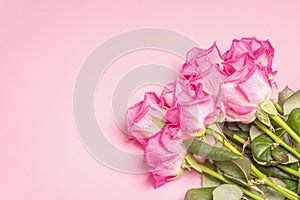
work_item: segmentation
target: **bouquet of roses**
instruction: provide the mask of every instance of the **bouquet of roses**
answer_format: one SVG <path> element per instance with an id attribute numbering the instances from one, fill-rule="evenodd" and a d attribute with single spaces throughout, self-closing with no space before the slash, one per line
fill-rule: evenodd
<path id="1" fill-rule="evenodd" d="M 298 200 L 300 192 L 300 91 L 295 92 L 287 87 L 279 93 L 274 77 L 277 73 L 271 68 L 275 50 L 268 41 L 262 41 L 255 38 L 243 38 L 239 40 L 233 40 L 231 48 L 222 55 L 215 43 L 208 49 L 194 48 L 187 53 L 186 61 L 180 72 L 182 78 L 166 85 L 159 96 L 152 92 L 147 92 L 143 100 L 128 109 L 126 117 L 129 139 L 136 140 L 144 149 L 144 161 L 150 168 L 149 172 L 153 179 L 155 188 L 180 177 L 185 170 L 195 170 L 202 174 L 202 187 L 191 189 L 185 194 L 185 200 L 193 200 L 226 199 L 230 200 L 249 199 L 261 200 L 266 199 L 276 200 L 287 199 Z"/>

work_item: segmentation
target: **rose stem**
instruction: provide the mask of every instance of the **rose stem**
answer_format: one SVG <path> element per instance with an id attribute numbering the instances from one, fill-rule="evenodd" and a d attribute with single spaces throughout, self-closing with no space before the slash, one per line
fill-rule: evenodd
<path id="1" fill-rule="evenodd" d="M 277 103 L 275 104 L 274 105 L 278 112 L 282 115 L 284 114 L 282 107 Z"/>
<path id="2" fill-rule="evenodd" d="M 288 173 L 297 177 L 300 178 L 300 174 L 299 172 L 288 167 L 283 165 L 278 165 L 275 167 L 277 167 Z M 234 134 L 230 133 L 227 133 L 227 135 L 225 131 L 225 134 L 232 138 L 236 141 L 240 143 L 240 144 L 244 144 L 247 142 L 244 139 L 237 135 L 233 133 Z M 248 143 L 247 147 L 250 148 L 250 146 Z"/>
<path id="3" fill-rule="evenodd" d="M 291 199 L 294 200 L 298 200 L 298 198 L 299 196 L 295 193 L 279 185 L 274 184 L 266 175 L 261 172 L 252 164 L 251 165 L 251 170 L 252 170 L 251 174 L 254 176 L 263 180 L 265 184 L 269 186 L 280 193 L 286 197 Z M 208 129 L 207 128 L 206 133 L 213 136 L 226 147 L 234 153 L 241 156 L 246 157 L 241 153 L 234 147 L 228 142 L 227 142 L 225 138 L 224 138 L 213 130 Z"/>
<path id="4" fill-rule="evenodd" d="M 255 124 L 269 136 L 278 144 L 285 148 L 286 149 L 295 156 L 299 159 L 300 159 L 300 153 L 295 149 L 287 144 L 283 141 L 276 135 L 258 120 L 256 119 L 254 122 Z"/>
<path id="5" fill-rule="evenodd" d="M 290 136 L 299 144 L 300 144 L 300 138 L 296 132 L 279 116 L 277 115 L 270 115 L 271 118 L 284 129 L 285 129 Z"/>
<path id="6" fill-rule="evenodd" d="M 203 172 L 212 176 L 225 183 L 230 184 L 234 184 L 234 183 L 228 180 L 222 175 L 199 163 L 197 161 L 192 155 L 193 154 L 188 154 L 185 156 L 185 160 L 190 164 L 192 168 L 201 173 Z M 242 191 L 244 194 L 256 200 L 267 200 L 264 198 L 262 198 L 251 192 L 237 185 Z"/>

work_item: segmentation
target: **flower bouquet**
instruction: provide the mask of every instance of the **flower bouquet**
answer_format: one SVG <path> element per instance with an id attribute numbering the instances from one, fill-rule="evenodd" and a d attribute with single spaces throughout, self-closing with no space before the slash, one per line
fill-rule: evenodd
<path id="1" fill-rule="evenodd" d="M 243 38 L 239 40 L 233 40 L 231 48 L 222 55 L 215 43 L 208 49 L 193 48 L 187 53 L 186 60 L 180 72 L 183 77 L 166 85 L 160 95 L 153 92 L 145 93 L 144 100 L 129 108 L 126 115 L 126 121 L 128 129 L 128 139 L 137 141 L 144 148 L 144 161 L 150 168 L 149 173 L 153 178 L 154 187 L 158 188 L 168 182 L 179 178 L 187 170 L 195 170 L 202 174 L 202 186 L 188 190 L 185 195 L 185 200 L 217 200 L 226 199 L 230 200 L 249 199 L 262 200 L 266 199 L 275 200 L 288 199 L 299 200 L 300 190 L 300 92 L 295 92 L 287 87 L 280 93 L 274 78 L 277 72 L 273 70 L 272 65 L 274 50 L 269 41 L 262 41 L 255 38 Z"/>

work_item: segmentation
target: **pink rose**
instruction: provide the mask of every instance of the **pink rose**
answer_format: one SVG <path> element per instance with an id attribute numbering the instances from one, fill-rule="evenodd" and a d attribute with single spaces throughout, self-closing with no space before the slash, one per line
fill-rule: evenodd
<path id="1" fill-rule="evenodd" d="M 222 91 L 224 94 L 224 101 L 226 114 L 225 121 L 232 122 L 237 121 L 245 123 L 250 123 L 256 118 L 255 114 L 259 104 L 263 102 L 264 100 L 269 99 L 275 103 L 277 100 L 278 93 L 277 84 L 273 80 L 271 75 L 267 73 L 265 69 L 257 65 L 255 60 L 248 54 L 243 54 L 235 59 L 230 61 L 230 67 L 234 67 L 235 71 L 230 75 L 224 79 L 224 84 L 222 84 Z M 225 69 L 229 65 L 224 65 Z"/>
<path id="2" fill-rule="evenodd" d="M 173 83 L 170 83 L 165 86 L 164 87 L 161 93 L 160 98 L 161 103 L 162 107 L 170 108 L 174 106 L 174 104 L 176 101 L 175 92 L 174 94 L 175 88 L 175 82 L 171 82 Z"/>
<path id="3" fill-rule="evenodd" d="M 158 132 L 162 129 L 165 123 L 164 121 L 166 110 L 160 106 L 161 102 L 160 100 L 154 92 L 147 92 L 144 96 L 144 100 L 140 102 L 129 108 L 126 114 L 126 122 L 128 130 L 128 134 L 129 138 L 133 138 L 142 143 L 146 142 L 144 140 L 152 136 Z"/>
<path id="4" fill-rule="evenodd" d="M 196 48 L 196 47 L 190 50 L 187 54 L 186 58 L 186 62 L 183 66 L 180 73 L 184 78 L 188 80 L 192 79 L 196 77 L 201 77 L 205 74 L 210 73 L 210 70 L 215 67 L 219 68 L 218 66 L 223 60 L 221 59 L 220 52 L 215 42 L 209 49 L 204 49 Z"/>
<path id="5" fill-rule="evenodd" d="M 179 127 L 183 133 L 188 134 L 194 133 L 203 130 L 208 125 L 216 121 L 216 117 L 220 114 L 220 109 L 216 105 L 217 100 L 212 96 L 203 91 L 202 84 L 198 83 L 196 88 L 192 87 L 189 81 L 185 80 L 178 79 L 177 81 L 169 85 L 162 91 L 168 90 L 168 94 L 168 96 L 173 98 L 167 98 L 173 100 L 173 103 L 168 103 L 172 105 L 167 111 L 165 119 L 168 123 Z M 163 99 L 167 99 L 165 93 L 163 92 L 161 98 Z M 171 88 L 173 89 L 167 90 Z"/>
<path id="6" fill-rule="evenodd" d="M 208 50 L 195 48 L 188 52 L 187 57 L 187 61 L 183 66 L 181 73 L 184 78 L 188 80 L 196 92 L 196 98 L 208 96 L 212 99 L 207 102 L 213 102 L 212 106 L 207 107 L 216 111 L 211 114 L 211 123 L 215 120 L 217 115 L 222 115 L 224 108 L 226 113 L 225 117 L 226 121 L 238 121 L 246 123 L 252 122 L 255 118 L 255 114 L 259 104 L 263 102 L 266 98 L 276 103 L 278 94 L 277 84 L 272 80 L 276 72 L 272 71 L 272 63 L 274 55 L 274 49 L 268 41 L 261 41 L 255 38 L 243 38 L 240 40 L 234 40 L 230 49 L 220 56 L 220 52 L 215 43 Z M 197 113 L 197 109 L 191 112 Z M 204 122 L 204 125 L 209 124 Z M 192 124 L 196 124 L 194 121 Z"/>
<path id="7" fill-rule="evenodd" d="M 228 61 L 229 62 L 233 61 L 234 64 L 238 58 L 244 54 L 248 54 L 249 57 L 254 60 L 254 65 L 255 63 L 258 67 L 259 68 L 264 69 L 268 72 L 266 73 L 271 73 L 272 71 L 272 63 L 274 56 L 274 49 L 268 40 L 264 41 L 262 40 L 258 40 L 258 39 L 254 37 L 249 37 L 251 38 L 243 38 L 240 40 L 235 39 L 232 42 L 231 48 L 222 55 L 222 59 L 224 60 L 223 64 L 226 65 Z M 236 67 L 234 67 L 234 70 L 238 70 L 240 65 L 236 65 Z"/>
<path id="8" fill-rule="evenodd" d="M 218 118 L 222 118 L 223 114 L 223 105 L 222 101 L 223 97 L 223 94 L 220 90 L 222 89 L 221 85 L 226 74 L 223 70 L 222 61 L 219 50 L 215 42 L 209 49 L 204 49 L 194 48 L 187 53 L 186 63 L 182 66 L 181 74 L 190 84 L 190 85 L 194 90 L 194 94 L 190 95 L 190 99 L 183 100 L 179 103 L 182 111 L 182 115 L 181 126 L 186 131 L 196 131 L 203 130 L 206 126 L 219 120 Z M 181 94 L 177 94 L 177 96 L 181 96 Z"/>
<path id="9" fill-rule="evenodd" d="M 189 80 L 192 86 L 199 94 L 203 93 L 203 92 L 212 96 L 214 100 L 218 101 L 217 107 L 220 102 L 220 91 L 223 80 L 227 75 L 224 71 L 224 68 L 222 64 L 222 60 L 220 54 L 220 52 L 215 42 L 208 50 L 204 49 L 194 48 L 187 53 L 187 57 L 186 62 L 182 67 L 181 74 L 185 79 Z"/>
<path id="10" fill-rule="evenodd" d="M 278 90 L 276 82 L 274 82 L 273 78 L 276 73 L 272 69 L 272 63 L 274 55 L 274 49 L 271 45 L 268 40 L 264 41 L 253 38 L 243 38 L 240 40 L 233 40 L 230 50 L 226 51 L 222 56 L 223 60 L 222 64 L 224 67 L 224 71 L 227 75 L 222 86 L 222 91 L 225 97 L 226 121 L 238 121 L 246 123 L 252 122 L 255 118 L 255 114 L 259 104 L 263 102 L 265 99 L 269 99 L 275 103 L 277 102 Z"/>
<path id="11" fill-rule="evenodd" d="M 149 138 L 145 146 L 144 161 L 150 168 L 149 174 L 153 177 L 154 181 L 154 187 L 157 188 L 170 181 L 171 179 L 179 176 L 181 172 L 181 167 L 183 159 L 186 153 L 186 149 L 182 141 L 182 137 L 180 131 L 175 127 L 167 126 L 155 135 Z"/>

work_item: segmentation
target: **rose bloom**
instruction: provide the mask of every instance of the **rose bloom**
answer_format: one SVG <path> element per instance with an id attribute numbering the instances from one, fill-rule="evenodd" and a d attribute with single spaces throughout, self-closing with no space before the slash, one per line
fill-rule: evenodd
<path id="1" fill-rule="evenodd" d="M 152 136 L 161 130 L 165 124 L 164 120 L 166 111 L 161 105 L 160 100 L 154 92 L 147 92 L 144 96 L 144 100 L 136 104 L 128 109 L 126 115 L 126 122 L 128 130 L 128 135 L 129 139 L 136 139 L 139 143 L 144 143 L 146 139 Z"/>
<path id="2" fill-rule="evenodd" d="M 196 48 L 192 48 L 187 54 L 186 58 L 186 62 L 183 66 L 180 73 L 186 80 L 190 80 L 192 85 L 196 86 L 198 82 L 203 84 L 203 91 L 209 94 L 215 94 L 217 93 L 212 91 L 219 89 L 220 82 L 222 82 L 222 79 L 226 74 L 223 72 L 221 63 L 223 62 L 221 57 L 220 52 L 215 42 L 210 48 L 206 49 Z"/>
<path id="3" fill-rule="evenodd" d="M 198 129 L 194 128 L 194 130 L 203 130 L 206 126 L 211 124 L 215 122 L 223 121 L 224 112 L 224 108 L 222 100 L 224 95 L 220 90 L 222 89 L 221 85 L 226 74 L 222 69 L 222 61 L 219 50 L 215 42 L 210 48 L 206 49 L 194 48 L 190 50 L 187 54 L 186 63 L 184 64 L 180 73 L 190 84 L 190 86 L 194 89 L 195 93 L 190 99 L 185 99 L 180 102 L 183 106 L 183 110 L 185 110 L 186 116 L 183 121 L 187 122 L 185 126 L 187 127 L 189 126 L 193 127 L 194 122 L 192 122 L 189 118 L 194 119 L 188 116 L 194 114 L 194 118 L 199 118 L 198 121 L 203 126 L 199 126 Z M 179 93 L 177 96 L 181 96 Z"/>
<path id="4" fill-rule="evenodd" d="M 222 55 L 223 61 L 222 63 L 224 72 L 226 72 L 227 76 L 224 80 L 224 84 L 222 84 L 222 91 L 224 94 L 224 101 L 226 113 L 226 117 L 225 120 L 231 122 L 237 122 L 250 123 L 256 118 L 255 114 L 259 104 L 268 99 L 275 103 L 277 102 L 278 92 L 277 83 L 272 79 L 276 73 L 272 69 L 272 63 L 274 55 L 274 49 L 268 41 L 261 41 L 255 38 L 243 38 L 240 40 L 234 40 L 230 49 Z"/>
<path id="5" fill-rule="evenodd" d="M 144 100 L 129 108 L 126 115 L 126 120 L 129 133 L 129 139 L 133 139 L 139 142 L 139 143 L 144 149 L 144 161 L 150 168 L 149 172 L 154 181 L 154 187 L 157 188 L 177 177 L 179 177 L 182 171 L 181 166 L 184 157 L 186 153 L 186 148 L 182 142 L 183 138 L 177 126 L 174 126 L 165 122 L 166 110 L 165 101 L 161 101 L 154 92 L 149 92 L 144 95 Z M 166 100 L 168 96 L 166 93 Z"/>
<path id="6" fill-rule="evenodd" d="M 172 98 L 173 101 L 168 109 L 164 120 L 173 125 L 179 127 L 184 135 L 189 135 L 205 129 L 205 125 L 206 126 L 216 121 L 217 116 L 220 110 L 216 106 L 216 101 L 214 96 L 208 94 L 203 91 L 201 83 L 198 83 L 196 88 L 191 86 L 190 81 L 179 79 L 176 82 L 168 84 L 164 89 L 162 93 L 161 97 L 165 102 L 169 102 Z"/>
<path id="7" fill-rule="evenodd" d="M 181 73 L 184 78 L 190 81 L 192 86 L 196 87 L 200 84 L 206 94 L 212 95 L 215 103 L 216 114 L 222 115 L 221 111 L 225 110 L 225 121 L 232 122 L 236 122 L 251 123 L 255 118 L 255 114 L 259 104 L 268 99 L 275 103 L 277 102 L 278 90 L 277 85 L 273 78 L 276 73 L 272 69 L 272 63 L 274 55 L 274 49 L 268 41 L 261 41 L 255 38 L 243 38 L 240 40 L 233 40 L 231 48 L 222 55 L 215 43 L 208 49 L 193 48 L 187 55 L 187 61 L 183 66 Z M 220 120 L 223 120 L 221 115 Z"/>
<path id="8" fill-rule="evenodd" d="M 157 188 L 174 179 L 180 176 L 183 171 L 181 167 L 184 157 L 186 153 L 186 148 L 182 142 L 182 138 L 181 133 L 177 127 L 167 126 L 156 134 L 147 140 L 145 147 L 144 160 L 146 164 L 150 167 L 149 173 L 153 177 L 154 183 L 154 187 Z"/>
<path id="9" fill-rule="evenodd" d="M 243 38 L 240 40 L 235 39 L 232 42 L 231 48 L 222 55 L 222 58 L 225 62 L 230 61 L 236 62 L 234 61 L 243 54 L 248 54 L 248 56 L 252 58 L 254 62 L 258 67 L 263 69 L 264 68 L 268 73 L 272 73 L 272 64 L 274 56 L 274 49 L 268 40 L 264 41 L 262 40 L 258 40 L 258 39 L 254 37 L 250 37 L 248 38 Z"/>

